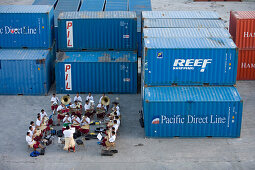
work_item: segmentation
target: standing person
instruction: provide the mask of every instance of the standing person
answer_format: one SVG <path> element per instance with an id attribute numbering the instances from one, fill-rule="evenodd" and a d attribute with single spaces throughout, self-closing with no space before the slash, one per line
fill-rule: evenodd
<path id="1" fill-rule="evenodd" d="M 91 93 L 92 92 L 89 92 L 87 98 L 86 96 L 86 100 L 90 101 L 94 101 L 93 97 Z"/>
<path id="2" fill-rule="evenodd" d="M 75 142 L 73 138 L 73 133 L 75 132 L 71 129 L 69 128 L 71 127 L 67 126 L 63 133 L 65 138 L 65 143 L 64 150 L 68 150 L 70 152 L 71 147 L 75 153 Z"/>
<path id="3" fill-rule="evenodd" d="M 51 99 L 51 109 L 53 113 L 54 115 L 55 113 L 55 112 L 57 109 L 59 101 L 58 96 L 57 98 L 56 94 L 53 94 L 53 95 Z"/>

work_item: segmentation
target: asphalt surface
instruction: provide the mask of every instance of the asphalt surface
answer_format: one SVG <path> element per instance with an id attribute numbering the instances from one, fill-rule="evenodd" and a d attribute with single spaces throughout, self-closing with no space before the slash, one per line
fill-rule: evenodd
<path id="1" fill-rule="evenodd" d="M 138 112 L 141 108 L 141 99 L 140 94 L 134 94 L 108 95 L 113 102 L 118 96 L 121 107 L 122 120 L 121 125 L 116 143 L 116 148 L 120 152 L 112 157 L 104 157 L 100 156 L 101 149 L 96 140 L 90 140 L 85 142 L 85 148 L 77 148 L 77 153 L 68 153 L 62 150 L 62 146 L 57 144 L 56 137 L 53 144 L 46 148 L 46 155 L 35 158 L 28 157 L 31 150 L 28 150 L 25 138 L 26 132 L 30 121 L 36 119 L 36 115 L 43 107 L 49 115 L 50 111 L 50 101 L 51 95 L 54 91 L 54 85 L 48 96 L 0 96 L 0 117 L 0 170 L 24 169 L 28 170 L 33 169 L 57 169 L 66 170 L 89 169 L 131 169 L 135 170 L 146 169 L 242 169 L 255 169 L 255 112 L 255 81 L 241 81 L 237 83 L 237 87 L 244 101 L 243 120 L 242 124 L 241 137 L 232 139 L 220 138 L 185 138 L 155 139 L 145 138 L 144 131 L 140 126 L 138 119 Z M 199 2 L 170 0 L 152 0 L 152 4 L 153 10 L 212 10 L 217 11 L 226 22 L 226 26 L 228 26 L 229 10 L 255 10 L 255 2 Z M 0 4 L 31 4 L 34 0 L 0 0 Z M 94 95 L 95 101 L 99 100 L 100 95 Z M 81 94 L 83 100 L 87 94 Z M 63 96 L 58 93 L 58 97 Z"/>

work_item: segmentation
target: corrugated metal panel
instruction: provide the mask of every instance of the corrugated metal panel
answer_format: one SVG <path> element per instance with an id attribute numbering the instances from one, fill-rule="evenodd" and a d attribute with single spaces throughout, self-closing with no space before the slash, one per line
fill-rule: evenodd
<path id="1" fill-rule="evenodd" d="M 51 5 L 55 8 L 57 4 L 58 0 L 35 0 L 32 5 Z"/>
<path id="2" fill-rule="evenodd" d="M 79 11 L 103 11 L 105 3 L 105 0 L 83 0 L 80 8 Z"/>
<path id="3" fill-rule="evenodd" d="M 58 17 L 61 12 L 77 11 L 78 11 L 81 4 L 81 0 L 59 0 L 59 2 L 58 2 L 56 7 L 54 11 L 54 20 L 55 26 L 58 26 Z"/>
<path id="4" fill-rule="evenodd" d="M 132 11 L 138 11 L 136 12 L 140 11 L 138 12 L 145 11 L 150 11 L 152 10 L 151 5 L 151 1 L 149 0 L 129 0 L 129 10 Z"/>
<path id="5" fill-rule="evenodd" d="M 255 11 L 231 11 L 230 14 L 230 20 L 229 31 L 232 36 L 233 36 L 233 40 L 234 40 L 238 48 L 255 48 Z"/>
<path id="6" fill-rule="evenodd" d="M 52 79 L 53 81 L 52 75 L 54 72 L 53 68 L 54 66 L 53 62 L 54 60 L 54 50 L 48 51 L 50 50 L 17 50 L 15 49 L 11 50 L 5 49 L 1 49 L 0 52 L 0 94 L 16 94 L 33 95 L 47 95 L 51 85 Z"/>
<path id="7" fill-rule="evenodd" d="M 58 30 L 59 44 L 59 49 L 62 51 L 71 51 L 94 50 L 137 50 L 137 36 L 136 31 L 137 25 L 135 12 L 121 11 L 115 11 L 111 12 L 107 11 L 108 12 L 74 12 L 62 13 L 59 17 L 59 26 Z M 72 32 L 68 38 L 67 35 L 67 23 L 72 22 L 72 26 L 68 28 L 72 29 Z"/>
<path id="8" fill-rule="evenodd" d="M 221 20 L 210 20 L 192 19 L 144 19 L 143 22 L 143 27 L 146 28 L 224 28 L 225 26 L 223 21 Z"/>
<path id="9" fill-rule="evenodd" d="M 81 92 L 104 93 L 137 93 L 137 56 L 136 52 L 130 52 L 126 51 L 120 52 L 107 52 L 72 52 L 60 53 L 56 65 L 56 89 L 57 93 L 74 93 Z"/>
<path id="10" fill-rule="evenodd" d="M 160 18 L 178 19 L 220 19 L 220 17 L 217 12 L 211 11 L 143 11 L 142 13 L 142 17 L 143 19 L 148 18 Z"/>
<path id="11" fill-rule="evenodd" d="M 159 37 L 165 38 L 184 37 L 219 37 L 230 38 L 231 36 L 227 30 L 223 28 L 144 28 L 143 31 L 143 37 L 146 38 L 161 38 Z"/>
<path id="12" fill-rule="evenodd" d="M 238 67 L 237 76 L 237 80 L 255 80 L 255 49 L 251 49 L 247 50 L 243 49 L 239 49 L 238 58 Z"/>
<path id="13" fill-rule="evenodd" d="M 182 137 L 205 137 L 209 136 L 216 137 L 240 137 L 243 103 L 237 89 L 233 87 L 149 87 L 145 89 L 145 98 L 143 102 L 143 108 L 146 136 L 151 137 L 173 137 L 177 136 Z"/>
<path id="14" fill-rule="evenodd" d="M 0 7 L 0 48 L 35 48 L 46 49 L 50 48 L 53 44 L 54 31 L 53 28 L 54 21 L 53 18 L 53 7 L 46 5 L 4 5 Z"/>
<path id="15" fill-rule="evenodd" d="M 146 38 L 144 41 L 144 46 L 145 50 L 143 58 L 143 70 L 145 85 L 151 86 L 170 85 L 201 85 L 205 84 L 214 85 L 232 85 L 236 83 L 237 66 L 238 60 L 236 47 L 234 43 L 231 39 L 223 38 L 174 38 L 168 39 Z"/>
<path id="16" fill-rule="evenodd" d="M 105 6 L 105 11 L 128 11 L 128 0 L 107 0 Z"/>

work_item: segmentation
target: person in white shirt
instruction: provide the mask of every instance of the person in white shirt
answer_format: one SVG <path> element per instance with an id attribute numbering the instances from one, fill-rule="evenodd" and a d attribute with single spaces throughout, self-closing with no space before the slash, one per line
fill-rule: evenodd
<path id="1" fill-rule="evenodd" d="M 44 119 L 42 118 L 47 117 L 47 114 L 44 110 L 43 108 L 40 113 L 41 118 Z"/>
<path id="2" fill-rule="evenodd" d="M 81 95 L 80 97 L 78 92 L 74 98 L 74 102 L 77 101 L 78 103 L 82 103 L 82 100 Z"/>
<path id="3" fill-rule="evenodd" d="M 114 120 L 118 121 L 117 122 L 118 127 L 120 125 L 120 121 L 119 116 L 114 116 Z"/>
<path id="4" fill-rule="evenodd" d="M 89 100 L 95 101 L 93 99 L 93 95 L 92 97 L 91 92 L 89 92 L 87 98 L 86 96 L 86 100 L 91 101 Z"/>
<path id="5" fill-rule="evenodd" d="M 57 109 L 59 101 L 58 96 L 57 98 L 55 94 L 54 93 L 51 99 L 51 110 L 53 111 L 53 115 Z"/>
<path id="6" fill-rule="evenodd" d="M 88 100 L 86 100 L 84 108 L 85 111 L 85 115 L 89 117 L 93 117 L 95 112 L 94 109 L 92 109 Z"/>
<path id="7" fill-rule="evenodd" d="M 28 132 L 30 132 L 30 134 L 34 139 L 36 141 L 40 141 L 42 137 L 42 134 L 39 132 L 37 135 L 37 131 L 33 126 L 29 126 L 29 128 Z"/>
<path id="8" fill-rule="evenodd" d="M 68 150 L 70 153 L 70 149 L 72 148 L 74 153 L 75 151 L 75 142 L 73 138 L 73 134 L 75 131 L 69 128 L 71 127 L 67 126 L 66 128 L 67 129 L 63 131 L 63 132 L 65 139 L 65 143 L 64 150 Z"/>
<path id="9" fill-rule="evenodd" d="M 119 125 L 117 124 L 117 120 L 112 121 L 114 122 L 113 128 L 114 126 L 116 133 L 118 131 Z"/>
<path id="10" fill-rule="evenodd" d="M 50 129 L 50 127 L 42 124 L 44 123 L 42 122 L 41 117 L 40 115 L 37 116 L 36 125 L 36 129 L 40 129 L 41 130 L 46 133 L 44 134 L 47 134 L 47 131 L 51 130 Z"/>
<path id="11" fill-rule="evenodd" d="M 72 118 L 72 124 L 73 122 L 72 127 L 75 127 L 77 129 L 81 128 L 80 127 L 81 120 L 80 119 L 77 115 L 74 115 Z"/>
<path id="12" fill-rule="evenodd" d="M 72 123 L 71 116 L 70 118 L 69 114 L 66 114 L 64 120 L 63 118 L 63 123 Z"/>
<path id="13" fill-rule="evenodd" d="M 60 107 L 59 105 L 57 109 L 58 114 L 57 119 L 58 119 L 58 123 L 57 126 L 60 126 L 60 121 L 63 120 L 67 112 L 69 112 L 69 108 L 68 110 L 65 105 L 61 103 Z"/>
<path id="14" fill-rule="evenodd" d="M 39 114 L 37 117 L 36 124 L 36 128 L 40 128 L 42 124 L 41 117 Z"/>
<path id="15" fill-rule="evenodd" d="M 90 118 L 85 115 L 86 116 L 83 116 L 80 126 L 80 127 L 79 131 L 84 134 L 90 133 L 89 132 L 90 128 L 89 123 L 90 125 Z"/>
<path id="16" fill-rule="evenodd" d="M 105 93 L 103 93 L 99 100 L 99 104 L 101 104 L 102 98 L 105 97 Z"/>
<path id="17" fill-rule="evenodd" d="M 29 133 L 31 132 L 27 132 L 26 138 L 26 142 L 27 142 L 29 146 L 35 150 L 39 147 L 42 149 L 44 149 L 44 148 L 40 143 L 39 141 L 35 141 L 31 134 Z"/>
<path id="18" fill-rule="evenodd" d="M 106 111 L 106 106 L 100 103 L 97 105 L 97 110 L 102 110 Z"/>
<path id="19" fill-rule="evenodd" d="M 112 134 L 110 138 L 107 136 L 106 139 L 105 144 L 102 145 L 106 146 L 106 149 L 109 150 L 111 146 L 112 147 L 116 145 L 115 144 L 116 136 L 114 131 L 112 131 Z"/>

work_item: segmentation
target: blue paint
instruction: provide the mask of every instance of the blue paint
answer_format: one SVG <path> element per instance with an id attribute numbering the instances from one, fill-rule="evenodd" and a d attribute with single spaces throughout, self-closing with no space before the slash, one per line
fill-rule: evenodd
<path id="1" fill-rule="evenodd" d="M 58 0 L 35 0 L 32 5 L 50 5 L 54 7 L 55 8 L 57 4 Z"/>
<path id="2" fill-rule="evenodd" d="M 71 51 L 94 50 L 100 51 L 105 50 L 137 50 L 137 35 L 136 31 L 137 27 L 137 20 L 135 12 L 123 11 L 107 11 L 103 12 L 71 12 L 63 13 L 59 16 L 58 41 L 59 50 L 64 51 Z M 72 21 L 73 36 L 73 47 L 68 46 L 67 35 L 67 22 Z"/>
<path id="3" fill-rule="evenodd" d="M 216 137 L 240 137 L 243 103 L 237 89 L 233 87 L 147 87 L 144 91 L 145 94 L 143 102 L 143 108 L 145 127 L 145 132 L 147 137 L 205 137 L 209 136 Z"/>
<path id="4" fill-rule="evenodd" d="M 104 52 L 62 52 L 58 54 L 58 58 L 55 69 L 56 77 L 56 89 L 57 93 L 74 93 L 81 92 L 88 93 L 86 92 L 99 93 L 137 93 L 137 53 L 128 51 L 106 51 Z M 66 85 L 65 76 L 65 64 L 71 64 L 71 83 L 72 89 L 67 90 Z"/>
<path id="5" fill-rule="evenodd" d="M 79 11 L 103 11 L 105 3 L 105 0 L 83 0 L 80 8 Z"/>
<path id="6" fill-rule="evenodd" d="M 168 86 L 177 84 L 178 85 L 201 85 L 205 84 L 214 85 L 233 85 L 236 83 L 236 79 L 238 59 L 237 50 L 236 46 L 232 40 L 227 38 L 169 38 L 171 39 L 163 38 L 144 38 L 144 50 L 142 68 L 142 77 L 144 77 L 144 84 L 148 86 Z M 163 58 L 158 59 L 158 52 L 163 53 Z"/>
<path id="7" fill-rule="evenodd" d="M 54 24 L 53 11 L 53 7 L 46 5 L 2 5 L 0 8 L 0 48 L 33 48 L 46 49 L 50 48 L 53 44 L 54 34 Z"/>

